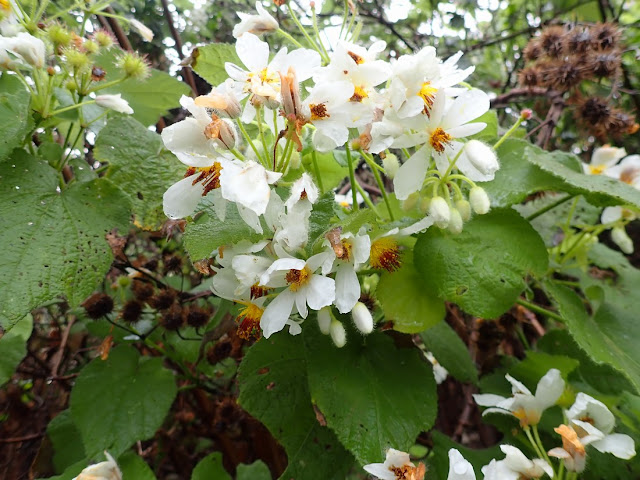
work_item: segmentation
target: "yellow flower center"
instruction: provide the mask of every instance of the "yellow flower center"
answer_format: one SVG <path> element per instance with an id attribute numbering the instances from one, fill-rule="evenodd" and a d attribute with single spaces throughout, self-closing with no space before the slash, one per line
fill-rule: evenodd
<path id="1" fill-rule="evenodd" d="M 262 297 L 266 295 L 271 288 L 269 287 L 263 286 L 256 284 L 255 284 L 250 287 L 250 298 L 253 299 Z"/>
<path id="2" fill-rule="evenodd" d="M 321 102 L 320 104 L 309 104 L 311 115 L 311 120 L 317 120 L 327 118 L 331 116 L 327 113 L 326 104 Z"/>
<path id="3" fill-rule="evenodd" d="M 363 99 L 368 97 L 368 93 L 365 90 L 365 89 L 360 86 L 355 86 L 354 93 L 350 99 L 351 102 L 362 102 Z"/>
<path id="4" fill-rule="evenodd" d="M 289 284 L 291 290 L 295 292 L 301 288 L 309 282 L 312 275 L 312 273 L 309 267 L 305 266 L 302 270 L 290 269 L 287 273 L 285 277 L 286 282 Z"/>
<path id="5" fill-rule="evenodd" d="M 593 175 L 598 175 L 602 174 L 606 167 L 605 165 L 590 165 L 588 166 L 589 170 L 589 173 Z"/>
<path id="6" fill-rule="evenodd" d="M 441 153 L 445 151 L 445 146 L 451 142 L 452 138 L 449 134 L 444 131 L 440 126 L 431 133 L 429 141 L 432 147 L 436 152 Z"/>
<path id="7" fill-rule="evenodd" d="M 203 197 L 212 190 L 220 187 L 220 175 L 222 168 L 221 164 L 219 162 L 215 162 L 211 167 L 190 167 L 185 174 L 185 178 L 194 175 L 199 172 L 199 174 L 193 181 L 192 185 L 196 185 L 197 183 L 202 182 L 204 186 Z"/>
<path id="8" fill-rule="evenodd" d="M 429 116 L 431 107 L 433 106 L 435 95 L 438 89 L 432 86 L 431 86 L 430 82 L 424 82 L 422 86 L 417 95 L 423 99 L 424 105 L 423 113 Z"/>
<path id="9" fill-rule="evenodd" d="M 392 237 L 386 236 L 388 237 L 382 237 L 372 242 L 370 254 L 370 264 L 373 269 L 383 269 L 392 272 L 396 270 L 400 267 L 400 253 L 398 244 Z"/>
<path id="10" fill-rule="evenodd" d="M 257 339 L 261 337 L 260 320 L 263 313 L 264 309 L 255 304 L 248 302 L 241 302 L 245 306 L 236 318 L 236 322 L 240 323 L 238 324 L 237 335 L 241 338 L 248 340 L 252 337 Z"/>
<path id="11" fill-rule="evenodd" d="M 4 10 L 5 12 L 9 12 L 11 9 L 11 5 L 10 0 L 0 0 L 0 9 Z"/>
<path id="12" fill-rule="evenodd" d="M 355 63 L 359 65 L 365 62 L 364 58 L 357 54 L 351 51 L 347 51 L 348 55 L 353 59 Z"/>

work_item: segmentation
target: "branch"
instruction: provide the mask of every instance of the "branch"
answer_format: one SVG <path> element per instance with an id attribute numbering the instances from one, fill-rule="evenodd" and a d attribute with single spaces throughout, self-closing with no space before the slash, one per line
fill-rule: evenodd
<path id="1" fill-rule="evenodd" d="M 166 19 L 172 36 L 175 42 L 175 47 L 179 57 L 182 61 L 184 59 L 183 46 L 179 33 L 175 27 L 171 13 L 168 8 L 168 0 L 161 0 L 163 8 L 164 15 Z M 194 95 L 198 95 L 198 91 L 193 74 L 189 66 L 182 67 L 182 75 L 184 80 L 191 88 Z"/>
<path id="2" fill-rule="evenodd" d="M 514 99 L 521 97 L 525 97 L 546 96 L 550 94 L 550 92 L 547 88 L 541 87 L 522 87 L 518 88 L 515 88 L 491 100 L 491 108 L 502 108 L 507 106 Z"/>

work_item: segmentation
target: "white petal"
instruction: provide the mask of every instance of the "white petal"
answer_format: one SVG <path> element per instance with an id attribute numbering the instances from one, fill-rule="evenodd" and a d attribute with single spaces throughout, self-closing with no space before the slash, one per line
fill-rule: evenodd
<path id="1" fill-rule="evenodd" d="M 394 190 L 398 199 L 403 200 L 407 198 L 411 193 L 421 190 L 428 168 L 429 160 L 428 156 L 430 151 L 426 148 L 421 148 L 410 157 L 405 163 L 401 165 L 394 179 Z"/>
<path id="2" fill-rule="evenodd" d="M 456 98 L 447 111 L 441 123 L 442 128 L 447 131 L 451 128 L 463 125 L 479 117 L 488 111 L 490 107 L 490 99 L 486 93 L 477 89 L 467 91 Z"/>
<path id="3" fill-rule="evenodd" d="M 301 259 L 293 258 L 280 258 L 272 263 L 271 265 L 260 278 L 260 285 L 266 285 L 269 281 L 270 277 L 273 272 L 280 271 L 287 271 L 293 269 L 298 270 L 302 270 L 305 266 L 305 261 Z"/>
<path id="4" fill-rule="evenodd" d="M 472 465 L 465 459 L 463 457 L 457 449 L 450 449 L 448 453 L 450 466 L 447 480 L 475 480 L 476 478 Z"/>
<path id="5" fill-rule="evenodd" d="M 361 295 L 359 280 L 353 266 L 347 263 L 343 263 L 338 268 L 335 277 L 335 305 L 340 313 L 347 313 L 351 311 Z"/>
<path id="6" fill-rule="evenodd" d="M 381 480 L 396 480 L 396 476 L 385 464 L 381 463 L 375 463 L 373 464 L 368 464 L 363 467 L 365 471 Z"/>
<path id="7" fill-rule="evenodd" d="M 194 118 L 189 117 L 166 128 L 162 131 L 161 135 L 166 148 L 175 154 L 181 162 L 192 167 L 207 167 L 213 165 L 216 158 L 221 155 L 215 150 L 213 141 L 206 138 L 203 132 L 203 127 Z"/>
<path id="8" fill-rule="evenodd" d="M 314 310 L 319 310 L 323 307 L 331 305 L 335 299 L 335 282 L 333 279 L 319 275 L 312 275 L 312 276 L 309 282 L 307 294 L 307 302 L 310 308 Z"/>
<path id="9" fill-rule="evenodd" d="M 473 394 L 474 401 L 480 406 L 489 407 L 494 407 L 498 405 L 507 398 L 497 395 L 493 394 Z"/>
<path id="10" fill-rule="evenodd" d="M 563 393 L 565 387 L 565 383 L 561 376 L 560 370 L 555 369 L 550 369 L 541 379 L 538 383 L 535 396 L 542 410 L 550 407 L 554 405 Z"/>
<path id="11" fill-rule="evenodd" d="M 615 424 L 615 417 L 603 403 L 586 394 L 579 392 L 575 401 L 571 408 L 567 412 L 567 417 L 571 420 L 580 420 L 589 419 L 589 423 L 599 430 L 606 434 L 610 433 L 613 429 Z"/>
<path id="12" fill-rule="evenodd" d="M 260 324 L 264 337 L 268 338 L 273 334 L 283 329 L 290 315 L 293 308 L 295 297 L 294 293 L 287 289 L 282 292 L 274 299 L 269 304 L 265 309 L 261 318 Z M 247 35 L 246 33 L 243 37 Z"/>
<path id="13" fill-rule="evenodd" d="M 621 219 L 623 215 L 623 208 L 620 206 L 614 206 L 612 207 L 606 207 L 603 211 L 601 217 L 601 223 L 605 224 L 608 223 L 612 223 L 617 221 Z"/>
<path id="14" fill-rule="evenodd" d="M 267 43 L 260 40 L 256 35 L 247 32 L 240 37 L 236 42 L 236 51 L 243 64 L 252 72 L 258 72 L 267 67 L 269 54 L 269 47 Z"/>
<path id="15" fill-rule="evenodd" d="M 178 219 L 186 217 L 192 214 L 200 201 L 204 190 L 202 181 L 193 186 L 193 182 L 196 176 L 192 175 L 179 181 L 171 186 L 163 195 L 163 207 L 165 215 L 172 219 Z"/>
<path id="16" fill-rule="evenodd" d="M 624 459 L 629 459 L 636 455 L 634 442 L 632 438 L 627 435 L 614 433 L 606 436 L 601 440 L 591 443 L 591 445 L 599 451 L 605 453 L 610 453 L 619 458 Z"/>
<path id="17" fill-rule="evenodd" d="M 253 211 L 247 208 L 240 204 L 236 204 L 240 217 L 244 220 L 246 224 L 250 227 L 257 233 L 261 234 L 263 231 L 260 221 L 259 216 Z"/>

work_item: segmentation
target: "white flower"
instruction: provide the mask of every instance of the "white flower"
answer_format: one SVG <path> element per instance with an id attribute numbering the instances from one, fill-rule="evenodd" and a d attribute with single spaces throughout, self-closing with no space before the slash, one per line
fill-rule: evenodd
<path id="1" fill-rule="evenodd" d="M 562 394 L 565 384 L 558 369 L 550 369 L 539 381 L 534 395 L 521 383 L 507 374 L 506 377 L 512 386 L 513 397 L 507 398 L 492 394 L 473 394 L 474 399 L 479 406 L 492 407 L 487 409 L 482 414 L 493 413 L 499 413 L 510 414 L 519 419 L 522 426 L 537 425 L 544 410 L 554 405 Z"/>
<path id="2" fill-rule="evenodd" d="M 392 107 L 399 118 L 413 117 L 424 113 L 430 116 L 436 93 L 440 90 L 447 94 L 455 93 L 448 88 L 465 80 L 473 71 L 475 67 L 470 67 L 464 70 L 459 70 L 456 64 L 462 55 L 461 51 L 443 63 L 436 55 L 434 47 L 427 47 L 412 55 L 402 55 L 392 67 L 392 74 L 389 95 Z"/>
<path id="3" fill-rule="evenodd" d="M 25 32 L 19 32 L 16 36 L 8 37 L 0 36 L 0 67 L 8 69 L 16 69 L 26 64 L 36 68 L 43 68 L 45 61 L 45 45 L 43 41 Z"/>
<path id="4" fill-rule="evenodd" d="M 130 24 L 140 35 L 145 41 L 149 42 L 153 40 L 154 34 L 152 30 L 139 21 L 135 19 L 130 19 Z"/>
<path id="5" fill-rule="evenodd" d="M 624 158 L 617 164 L 606 169 L 603 173 L 608 176 L 615 178 L 636 188 L 640 189 L 640 155 L 630 155 Z"/>
<path id="6" fill-rule="evenodd" d="M 604 146 L 594 150 L 589 164 L 583 164 L 583 168 L 585 173 L 593 175 L 598 175 L 604 173 L 606 174 L 607 170 L 618 162 L 622 158 L 626 155 L 626 151 L 622 148 L 611 147 L 609 146 Z"/>
<path id="7" fill-rule="evenodd" d="M 316 202 L 319 196 L 319 191 L 313 181 L 311 176 L 308 173 L 304 172 L 301 177 L 295 181 L 291 187 L 290 196 L 285 203 L 286 208 L 292 208 L 295 204 L 301 200 L 306 199 L 312 204 Z"/>
<path id="8" fill-rule="evenodd" d="M 269 62 L 269 45 L 251 33 L 245 33 L 236 41 L 236 53 L 247 69 L 247 71 L 230 62 L 225 63 L 225 68 L 229 76 L 235 83 L 238 90 L 251 95 L 251 100 L 272 109 L 278 106 L 280 102 L 280 73 L 286 74 L 291 66 L 294 70 L 297 80 L 301 82 L 311 77 L 314 70 L 320 66 L 321 60 L 319 54 L 315 51 L 307 49 L 299 49 L 289 52 L 285 46 Z M 253 120 L 255 113 L 255 108 L 250 101 L 246 103 L 242 119 L 245 123 Z"/>
<path id="9" fill-rule="evenodd" d="M 475 480 L 476 478 L 472 465 L 462 456 L 458 450 L 451 448 L 448 453 L 449 459 L 449 472 L 447 480 Z"/>
<path id="10" fill-rule="evenodd" d="M 627 435 L 615 433 L 611 433 L 615 425 L 615 417 L 603 403 L 586 394 L 579 392 L 571 408 L 566 413 L 571 425 L 581 439 L 585 437 L 599 437 L 589 443 L 599 451 L 605 453 L 610 453 L 619 458 L 629 459 L 636 455 L 633 439 Z"/>
<path id="11" fill-rule="evenodd" d="M 122 480 L 122 474 L 117 464 L 111 455 L 106 450 L 104 453 L 108 460 L 97 464 L 91 465 L 82 470 L 80 474 L 72 480 Z"/>
<path id="12" fill-rule="evenodd" d="M 278 30 L 279 26 L 278 22 L 267 12 L 260 1 L 256 1 L 256 5 L 257 15 L 253 15 L 240 12 L 237 13 L 241 20 L 233 29 L 233 36 L 237 38 L 241 37 L 246 32 L 257 35 Z"/>
<path id="13" fill-rule="evenodd" d="M 237 160 L 232 161 L 234 162 L 226 163 L 220 175 L 220 179 L 222 195 L 225 199 L 236 203 L 245 207 L 259 216 L 265 213 L 271 194 L 271 190 L 270 185 L 276 182 L 282 175 L 282 173 L 266 170 L 262 165 L 251 160 L 244 162 Z"/>
<path id="14" fill-rule="evenodd" d="M 95 102 L 99 106 L 113 110 L 121 113 L 128 114 L 133 114 L 134 112 L 127 101 L 121 97 L 121 94 L 111 95 L 107 94 L 96 96 Z"/>
<path id="15" fill-rule="evenodd" d="M 465 145 L 459 158 L 456 163 L 456 168 L 462 172 L 466 176 L 473 181 L 489 181 L 494 179 L 495 173 L 500 167 L 495 153 L 489 146 L 477 140 L 469 140 Z"/>
<path id="16" fill-rule="evenodd" d="M 485 190 L 481 187 L 476 186 L 470 189 L 469 196 L 469 204 L 472 209 L 477 213 L 482 215 L 488 213 L 490 209 L 490 201 L 488 196 Z"/>
<path id="17" fill-rule="evenodd" d="M 394 185 L 397 198 L 405 199 L 412 193 L 421 190 L 429 165 L 432 154 L 438 169 L 443 174 L 449 169 L 450 163 L 463 146 L 457 139 L 477 133 L 485 128 L 486 124 L 481 122 L 469 123 L 488 111 L 490 104 L 488 95 L 480 90 L 473 90 L 464 92 L 453 101 L 449 107 L 445 109 L 446 98 L 440 89 L 435 96 L 430 120 L 423 116 L 417 117 L 409 123 L 417 133 L 409 133 L 401 136 L 394 141 L 393 147 L 410 147 L 425 144 L 401 166 L 394 180 Z"/>
<path id="18" fill-rule="evenodd" d="M 416 467 L 410 460 L 409 454 L 391 448 L 386 451 L 386 457 L 384 463 L 375 463 L 366 465 L 363 467 L 365 471 L 381 480 L 423 480 L 425 472 L 425 466 L 421 463 Z"/>
<path id="19" fill-rule="evenodd" d="M 351 115 L 348 104 L 354 93 L 354 85 L 348 81 L 336 81 L 338 82 L 316 84 L 304 101 L 302 107 L 303 113 L 307 120 L 316 127 L 313 137 L 313 143 L 316 149 L 321 152 L 329 151 L 343 145 L 349 139 L 349 129 L 352 125 Z"/>
<path id="20" fill-rule="evenodd" d="M 331 271 L 335 271 L 336 292 L 335 299 L 335 305 L 340 313 L 348 313 L 353 309 L 361 294 L 360 284 L 356 272 L 359 267 L 369 259 L 371 248 L 371 241 L 369 236 L 362 231 L 355 235 L 351 233 L 340 234 L 339 228 L 328 233 L 324 243 L 328 248 L 325 262 L 323 266 L 323 274 L 327 274 Z"/>
<path id="21" fill-rule="evenodd" d="M 353 307 L 351 312 L 354 323 L 357 329 L 363 334 L 368 334 L 372 332 L 374 327 L 374 323 L 373 318 L 369 310 L 366 305 L 361 302 L 357 302 Z"/>
<path id="22" fill-rule="evenodd" d="M 484 480 L 515 480 L 536 479 L 541 477 L 546 474 L 553 479 L 553 468 L 544 460 L 538 458 L 533 460 L 528 459 L 518 448 L 508 445 L 500 445 L 502 452 L 506 454 L 506 458 L 499 461 L 493 460 L 481 469 L 484 476 Z"/>
<path id="23" fill-rule="evenodd" d="M 274 262 L 261 277 L 260 285 L 275 288 L 286 286 L 287 288 L 278 294 L 269 304 L 263 313 L 260 325 L 266 338 L 279 331 L 284 327 L 294 307 L 302 318 L 306 318 L 308 314 L 308 307 L 315 310 L 331 305 L 335 299 L 335 283 L 333 279 L 313 273 L 325 262 L 326 253 L 321 253 L 310 257 L 307 261 L 291 257 L 280 258 Z"/>
<path id="24" fill-rule="evenodd" d="M 440 364 L 434 356 L 432 352 L 427 351 L 424 352 L 425 356 L 429 361 L 432 364 L 434 377 L 438 385 L 445 381 L 448 375 L 448 371 Z"/>

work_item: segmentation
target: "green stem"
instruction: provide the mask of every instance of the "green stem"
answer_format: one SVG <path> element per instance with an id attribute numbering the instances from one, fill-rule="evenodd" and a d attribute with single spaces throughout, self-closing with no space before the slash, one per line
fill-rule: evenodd
<path id="1" fill-rule="evenodd" d="M 294 143 L 292 140 L 289 144 L 288 152 L 287 153 L 285 159 L 283 163 L 282 170 L 283 174 L 286 174 L 291 158 L 293 154 L 294 147 Z"/>
<path id="2" fill-rule="evenodd" d="M 573 216 L 577 207 L 577 205 L 579 201 L 579 196 L 576 196 L 574 200 L 570 209 L 568 213 L 567 218 L 565 222 L 565 229 L 569 229 L 572 219 L 573 221 Z"/>
<path id="3" fill-rule="evenodd" d="M 543 214 L 564 203 L 573 197 L 572 195 L 567 195 L 552 203 L 549 204 L 530 215 L 525 218 L 529 222 L 533 220 Z"/>
<path id="4" fill-rule="evenodd" d="M 558 470 L 557 477 L 554 477 L 558 480 L 563 480 L 564 474 L 564 469 L 565 467 L 563 459 L 562 461 L 561 459 L 560 464 Z"/>
<path id="5" fill-rule="evenodd" d="M 230 149 L 230 152 L 239 159 L 243 161 L 245 160 L 245 157 L 237 149 L 233 148 L 234 149 Z"/>
<path id="6" fill-rule="evenodd" d="M 85 93 L 88 94 L 94 92 L 95 92 L 111 87 L 120 83 L 126 80 L 128 78 L 126 77 L 122 77 L 122 78 L 109 82 L 102 84 L 99 85 Z"/>
<path id="7" fill-rule="evenodd" d="M 236 122 L 243 136 L 253 150 L 257 160 L 264 165 L 264 162 L 262 157 L 253 142 L 251 138 L 248 134 L 244 126 L 240 120 L 241 119 L 236 119 Z"/>
<path id="8" fill-rule="evenodd" d="M 375 206 L 368 195 L 356 180 L 356 181 L 355 185 L 356 189 L 352 189 L 352 193 L 353 191 L 354 193 L 357 188 L 357 190 L 361 195 L 362 196 L 364 201 L 367 205 L 376 215 L 376 216 L 380 217 Z"/>
<path id="9" fill-rule="evenodd" d="M 351 153 L 348 140 L 345 144 L 345 148 L 347 159 L 349 171 L 349 177 L 351 185 L 353 208 L 354 212 L 355 211 L 359 210 L 359 206 L 357 201 L 356 190 L 355 186 L 356 186 L 355 174 L 355 170 Z"/>
<path id="10" fill-rule="evenodd" d="M 523 429 L 531 445 L 532 445 L 536 452 L 539 458 L 544 458 L 545 454 L 540 449 L 540 447 L 536 442 L 533 437 L 531 433 L 531 427 L 527 426 L 523 428 Z"/>
<path id="11" fill-rule="evenodd" d="M 544 446 L 539 435 L 537 424 L 532 427 L 534 438 L 539 446 L 543 454 L 543 457 L 540 457 L 546 460 L 551 466 L 551 462 L 544 448 Z"/>
<path id="12" fill-rule="evenodd" d="M 375 179 L 381 192 L 382 196 L 387 208 L 389 214 L 390 222 L 395 220 L 386 189 L 379 172 L 374 166 L 377 166 L 372 158 L 369 158 L 365 153 L 361 151 L 363 157 L 372 170 Z"/>
<path id="13" fill-rule="evenodd" d="M 316 12 L 314 3 L 312 9 L 312 15 L 313 27 L 317 40 L 317 42 L 321 48 L 323 52 L 323 56 L 327 58 L 328 60 L 329 56 L 328 53 L 321 39 L 318 27 L 317 18 Z"/>
<path id="14" fill-rule="evenodd" d="M 305 48 L 304 46 L 291 35 L 287 32 L 279 28 L 276 32 L 291 42 L 296 46 L 299 48 Z"/>
<path id="15" fill-rule="evenodd" d="M 269 154 L 269 150 L 267 146 L 266 139 L 264 133 L 263 121 L 262 116 L 262 108 L 256 108 L 256 116 L 259 133 L 260 138 L 262 143 L 265 160 L 264 164 L 266 168 L 269 168 L 269 160 L 268 162 Z"/>
<path id="16" fill-rule="evenodd" d="M 520 125 L 524 120 L 524 117 L 520 116 L 514 125 L 493 145 L 493 149 L 495 150 L 515 132 Z"/>
<path id="17" fill-rule="evenodd" d="M 291 6 L 291 2 L 287 2 L 287 5 L 289 13 L 294 22 L 309 44 L 313 49 L 317 51 L 325 62 L 329 62 L 328 56 L 325 56 L 322 51 L 306 30 L 301 24 Z"/>
<path id="18" fill-rule="evenodd" d="M 49 116 L 53 116 L 82 107 L 82 106 L 96 103 L 95 100 L 90 100 L 85 102 L 65 107 L 54 111 L 49 114 Z"/>
<path id="19" fill-rule="evenodd" d="M 317 153 L 314 148 L 312 152 L 312 158 L 317 181 L 321 191 L 324 192 L 324 187 L 317 160 Z"/>
<path id="20" fill-rule="evenodd" d="M 548 317 L 556 320 L 560 322 L 564 322 L 563 317 L 556 313 L 520 298 L 516 300 L 516 303 L 525 307 L 534 312 L 539 313 Z"/>

